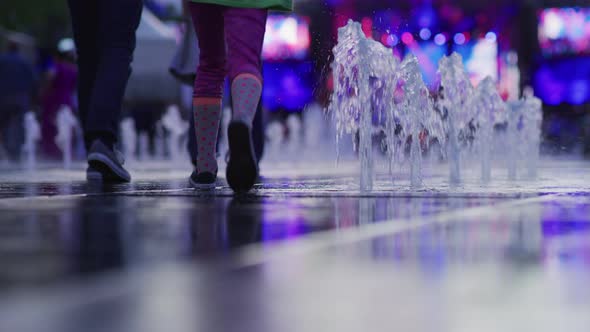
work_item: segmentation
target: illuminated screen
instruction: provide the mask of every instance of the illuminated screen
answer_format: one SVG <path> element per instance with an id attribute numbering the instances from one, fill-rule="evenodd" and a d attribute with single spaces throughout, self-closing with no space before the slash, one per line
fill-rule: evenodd
<path id="1" fill-rule="evenodd" d="M 273 63 L 266 62 L 263 66 L 264 85 L 263 96 L 263 104 L 265 108 L 271 111 L 284 110 L 293 112 L 300 111 L 305 107 L 305 105 L 311 102 L 313 97 L 313 81 L 312 70 L 313 66 L 311 62 L 300 62 L 290 63 L 286 62 L 282 63 L 277 62 Z"/>
<path id="2" fill-rule="evenodd" d="M 548 8 L 540 11 L 538 33 L 540 46 L 544 56 L 577 55 L 590 55 L 590 8 Z"/>
<path id="3" fill-rule="evenodd" d="M 310 38 L 309 25 L 307 19 L 295 16 L 279 15 L 269 15 L 266 25 L 266 31 L 264 40 L 262 56 L 266 60 L 272 60 L 276 61 L 285 60 L 302 60 L 306 58 L 309 52 L 310 42 Z"/>
<path id="4" fill-rule="evenodd" d="M 422 43 L 414 43 L 408 46 L 407 50 L 418 58 L 425 83 L 431 88 L 434 88 L 437 80 L 437 76 L 438 64 L 440 60 L 446 53 L 446 46 L 440 46 L 432 42 L 426 42 Z"/>
<path id="5" fill-rule="evenodd" d="M 462 55 L 466 68 L 468 74 L 473 84 L 476 85 L 488 76 L 490 76 L 494 81 L 498 81 L 498 46 L 497 42 L 482 38 L 463 45 L 454 44 L 454 51 Z"/>

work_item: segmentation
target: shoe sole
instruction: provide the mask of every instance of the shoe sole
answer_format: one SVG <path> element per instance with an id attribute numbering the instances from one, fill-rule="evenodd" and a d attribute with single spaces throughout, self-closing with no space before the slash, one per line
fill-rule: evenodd
<path id="1" fill-rule="evenodd" d="M 254 185 L 258 176 L 258 170 L 250 131 L 246 124 L 239 122 L 231 122 L 228 128 L 228 136 L 230 156 L 226 171 L 226 178 L 229 185 L 236 193 L 243 193 L 249 191 Z"/>
<path id="2" fill-rule="evenodd" d="M 197 190 L 204 191 L 210 191 L 215 189 L 216 187 L 216 183 L 207 184 L 203 184 L 195 182 L 189 176 L 189 183 L 192 188 Z"/>
<path id="3" fill-rule="evenodd" d="M 88 163 L 90 167 L 94 169 L 94 171 L 87 171 L 87 181 L 97 181 L 108 182 L 123 183 L 130 182 L 131 179 L 129 174 L 121 167 L 113 162 L 107 157 L 101 154 L 97 153 L 93 153 L 88 156 Z"/>
<path id="4" fill-rule="evenodd" d="M 87 181 L 92 182 L 103 182 L 103 175 L 99 172 L 89 167 L 86 172 L 86 175 Z"/>

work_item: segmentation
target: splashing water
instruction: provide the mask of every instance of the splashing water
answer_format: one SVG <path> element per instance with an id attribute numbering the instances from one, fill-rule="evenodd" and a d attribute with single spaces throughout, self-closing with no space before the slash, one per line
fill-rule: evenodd
<path id="1" fill-rule="evenodd" d="M 326 136 L 328 130 L 325 130 L 325 118 L 322 107 L 315 103 L 304 108 L 302 128 L 304 132 L 303 147 L 304 145 L 303 154 L 307 159 L 317 159 L 321 156 L 325 156 L 329 154 L 326 150 L 326 144 L 318 144 L 318 142 L 329 142 L 331 138 Z M 331 150 L 332 146 L 329 147 Z"/>
<path id="2" fill-rule="evenodd" d="M 507 164 L 508 180 L 516 180 L 517 176 L 518 163 L 518 159 L 522 154 L 522 146 L 518 144 L 519 138 L 518 140 L 519 125 L 521 118 L 523 104 L 523 100 L 515 101 L 508 104 L 509 108 L 507 119 L 506 137 L 507 159 Z"/>
<path id="3" fill-rule="evenodd" d="M 516 180 L 518 176 L 519 161 L 524 160 L 526 171 L 526 178 L 533 180 L 537 177 L 537 167 L 539 156 L 539 151 L 541 132 L 541 126 L 543 117 L 541 101 L 535 97 L 527 97 L 520 100 L 508 103 L 509 108 L 507 120 L 507 128 L 506 141 L 508 150 L 507 167 L 509 180 Z"/>
<path id="4" fill-rule="evenodd" d="M 22 147 L 22 153 L 25 155 L 26 169 L 30 171 L 34 170 L 36 167 L 36 146 L 38 142 L 41 138 L 41 131 L 39 123 L 34 112 L 30 111 L 24 114 L 24 119 L 25 139 L 24 143 Z"/>
<path id="5" fill-rule="evenodd" d="M 72 111 L 69 107 L 64 105 L 59 109 L 55 122 L 58 132 L 54 140 L 56 144 L 62 152 L 64 170 L 65 168 L 67 170 L 71 168 L 72 158 L 72 140 L 74 132 L 78 124 L 77 120 Z"/>
<path id="6" fill-rule="evenodd" d="M 535 97 L 528 97 L 524 99 L 525 110 L 523 116 L 524 127 L 523 134 L 523 138 L 524 142 L 527 142 L 526 149 L 527 176 L 529 180 L 535 180 L 537 177 L 538 164 L 539 160 L 543 118 L 542 104 L 541 100 Z"/>
<path id="7" fill-rule="evenodd" d="M 120 122 L 120 128 L 122 140 L 122 146 L 125 159 L 131 162 L 135 161 L 137 150 L 137 135 L 134 118 L 127 117 Z"/>
<path id="8" fill-rule="evenodd" d="M 481 163 L 481 179 L 485 184 L 491 180 L 492 166 L 492 151 L 494 132 L 494 126 L 502 120 L 505 113 L 505 104 L 498 93 L 494 81 L 488 76 L 478 85 L 471 103 L 472 111 L 475 115 L 474 119 L 477 130 L 476 143 Z"/>
<path id="9" fill-rule="evenodd" d="M 162 123 L 162 120 L 158 120 L 155 125 L 154 149 L 154 156 L 153 156 L 155 160 L 164 160 L 165 158 L 166 145 L 165 142 L 165 136 L 164 127 Z"/>
<path id="10" fill-rule="evenodd" d="M 300 117 L 295 114 L 292 114 L 288 116 L 286 123 L 288 130 L 288 143 L 286 147 L 292 162 L 298 161 L 302 153 L 303 143 L 302 129 L 303 129 L 302 123 Z"/>
<path id="11" fill-rule="evenodd" d="M 139 160 L 143 161 L 147 161 L 150 157 L 149 137 L 147 132 L 143 131 L 140 131 L 138 136 L 139 156 Z"/>
<path id="12" fill-rule="evenodd" d="M 329 111 L 335 121 L 337 146 L 344 134 L 351 134 L 354 140 L 358 137 L 357 147 L 361 166 L 360 191 L 372 191 L 374 174 L 372 141 L 375 131 L 383 131 L 386 135 L 385 142 L 391 175 L 394 163 L 409 163 L 411 187 L 418 188 L 423 184 L 423 165 L 422 154 L 431 141 L 438 141 L 449 164 L 449 181 L 455 184 L 462 182 L 462 153 L 475 149 L 480 160 L 482 183 L 492 180 L 492 157 L 496 124 L 506 124 L 506 135 L 502 136 L 503 145 L 508 147 L 507 153 L 509 178 L 516 179 L 519 160 L 524 160 L 528 178 L 532 179 L 536 177 L 541 132 L 542 108 L 541 101 L 533 97 L 506 104 L 500 97 L 493 80 L 487 77 L 475 89 L 470 81 L 460 55 L 456 53 L 442 58 L 438 65 L 441 83 L 437 101 L 433 102 L 430 93 L 423 80 L 418 60 L 414 55 L 407 56 L 401 64 L 393 55 L 392 51 L 376 41 L 366 38 L 359 23 L 349 21 L 347 25 L 338 30 L 338 43 L 334 49 L 334 60 L 332 66 L 334 85 Z M 406 157 L 406 145 L 410 143 L 410 154 Z"/>
<path id="13" fill-rule="evenodd" d="M 414 55 L 408 55 L 402 63 L 399 69 L 397 82 L 402 88 L 403 94 L 397 107 L 392 108 L 393 114 L 390 114 L 390 118 L 395 118 L 401 129 L 402 142 L 409 140 L 411 141 L 410 154 L 410 178 L 412 187 L 419 187 L 422 183 L 422 145 L 428 145 L 428 136 L 444 138 L 440 117 L 434 111 L 433 103 L 428 90 L 423 80 L 418 60 Z M 388 131 L 387 136 L 395 136 L 395 131 Z M 393 156 L 399 158 L 399 156 Z"/>
<path id="14" fill-rule="evenodd" d="M 378 117 L 393 104 L 393 89 L 391 85 L 394 81 L 395 73 L 398 63 L 391 50 L 376 41 L 366 38 L 362 30 L 360 23 L 349 20 L 348 24 L 338 30 L 338 43 L 333 50 L 334 60 L 332 67 L 334 79 L 334 90 L 329 109 L 336 122 L 337 136 L 337 146 L 344 134 L 351 134 L 359 137 L 358 149 L 361 162 L 361 191 L 368 191 L 373 189 L 373 159 L 372 138 L 374 130 L 374 113 Z"/>
<path id="15" fill-rule="evenodd" d="M 189 129 L 189 125 L 187 121 L 183 120 L 179 109 L 177 105 L 170 105 L 161 120 L 162 126 L 167 130 L 169 134 L 167 138 L 167 146 L 170 159 L 177 162 L 182 161 L 184 154 L 186 135 Z"/>
<path id="16" fill-rule="evenodd" d="M 267 125 L 266 132 L 266 136 L 268 140 L 268 149 L 265 149 L 265 158 L 271 161 L 276 162 L 281 160 L 281 151 L 282 153 L 284 131 L 283 126 L 279 121 L 274 121 Z"/>
<path id="17" fill-rule="evenodd" d="M 454 53 L 450 56 L 446 56 L 441 59 L 439 63 L 439 73 L 441 77 L 441 85 L 442 89 L 440 102 L 446 116 L 446 131 L 448 138 L 447 147 L 447 154 L 450 170 L 450 181 L 455 184 L 461 182 L 461 150 L 459 136 L 463 133 L 467 132 L 469 124 L 473 117 L 472 110 L 468 105 L 474 93 L 474 89 L 465 71 L 462 58 L 459 54 Z"/>

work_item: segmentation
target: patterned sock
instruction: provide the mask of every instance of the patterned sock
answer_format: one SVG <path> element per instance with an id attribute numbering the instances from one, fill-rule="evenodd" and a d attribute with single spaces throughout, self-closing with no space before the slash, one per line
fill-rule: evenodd
<path id="1" fill-rule="evenodd" d="M 208 172 L 215 174 L 218 168 L 216 157 L 216 148 L 221 115 L 221 98 L 207 98 L 195 97 L 193 100 L 194 109 L 195 127 L 197 143 L 197 173 Z"/>
<path id="2" fill-rule="evenodd" d="M 244 122 L 251 128 L 262 90 L 262 82 L 255 76 L 251 74 L 240 74 L 232 81 L 231 92 L 233 103 L 233 115 L 232 120 L 237 121 Z"/>

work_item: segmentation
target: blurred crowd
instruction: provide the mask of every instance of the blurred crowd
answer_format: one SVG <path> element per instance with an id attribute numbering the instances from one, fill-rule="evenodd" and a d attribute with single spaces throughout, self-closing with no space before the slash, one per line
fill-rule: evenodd
<path id="1" fill-rule="evenodd" d="M 0 159 L 8 159 L 17 162 L 21 157 L 21 148 L 25 139 L 24 114 L 31 111 L 35 113 L 41 127 L 41 135 L 44 139 L 40 143 L 40 155 L 46 159 L 61 159 L 61 152 L 54 139 L 57 134 L 56 117 L 58 112 L 64 105 L 76 112 L 76 99 L 77 69 L 75 62 L 75 52 L 73 40 L 64 39 L 51 51 L 37 63 L 33 63 L 25 54 L 24 45 L 17 40 L 9 37 L 3 50 L 0 55 Z"/>

